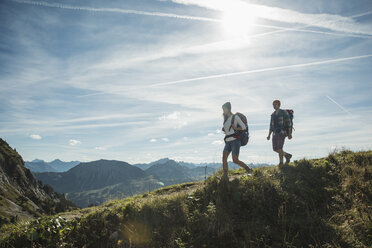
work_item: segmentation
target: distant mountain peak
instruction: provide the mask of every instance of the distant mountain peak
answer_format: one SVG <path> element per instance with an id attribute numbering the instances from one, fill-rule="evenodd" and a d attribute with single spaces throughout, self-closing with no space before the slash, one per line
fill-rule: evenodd
<path id="1" fill-rule="evenodd" d="M 167 158 L 163 158 L 150 163 L 150 165 L 159 164 L 164 164 L 168 162 L 169 161 L 173 161 L 171 159 L 166 157 Z"/>
<path id="2" fill-rule="evenodd" d="M 50 162 L 63 162 L 63 161 L 59 159 L 56 159 L 52 161 Z"/>
<path id="3" fill-rule="evenodd" d="M 38 163 L 41 162 L 46 162 L 44 160 L 38 159 L 37 158 L 31 161 L 32 162 Z"/>
<path id="4" fill-rule="evenodd" d="M 44 160 L 36 159 L 30 162 L 26 161 L 25 166 L 34 172 L 61 172 L 66 171 L 72 168 L 81 162 L 77 161 L 65 162 L 59 159 L 56 159 L 50 162 L 45 162 Z"/>

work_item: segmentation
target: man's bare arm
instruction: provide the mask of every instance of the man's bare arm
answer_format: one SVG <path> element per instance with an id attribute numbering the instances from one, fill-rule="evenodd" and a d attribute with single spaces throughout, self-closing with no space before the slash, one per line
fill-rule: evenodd
<path id="1" fill-rule="evenodd" d="M 267 137 L 267 140 L 271 140 L 270 139 L 272 132 L 272 130 L 270 128 L 269 133 Z"/>

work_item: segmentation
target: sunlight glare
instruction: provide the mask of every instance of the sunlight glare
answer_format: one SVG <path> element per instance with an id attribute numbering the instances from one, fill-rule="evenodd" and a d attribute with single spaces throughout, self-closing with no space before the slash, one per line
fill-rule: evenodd
<path id="1" fill-rule="evenodd" d="M 237 37 L 244 36 L 251 33 L 253 29 L 253 25 L 255 22 L 255 18 L 256 20 L 255 14 L 251 11 L 236 9 L 232 9 L 234 10 L 228 10 L 224 12 L 223 20 L 222 23 L 225 33 L 230 36 Z"/>

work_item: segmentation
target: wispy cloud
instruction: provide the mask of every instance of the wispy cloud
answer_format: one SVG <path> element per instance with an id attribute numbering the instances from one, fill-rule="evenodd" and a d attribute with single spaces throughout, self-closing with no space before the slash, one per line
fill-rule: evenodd
<path id="1" fill-rule="evenodd" d="M 214 145 L 218 145 L 219 146 L 223 144 L 223 141 L 219 140 L 216 140 L 211 143 Z"/>
<path id="2" fill-rule="evenodd" d="M 188 5 L 195 5 L 210 9 L 222 11 L 230 11 L 239 10 L 254 15 L 259 18 L 275 21 L 290 23 L 296 23 L 319 27 L 342 32 L 372 35 L 372 27 L 369 25 L 357 23 L 351 18 L 338 15 L 324 14 L 307 14 L 288 9 L 284 9 L 277 7 L 273 7 L 262 5 L 246 3 L 246 2 L 239 0 L 224 1 L 222 0 L 172 0 L 173 2 Z M 369 11 L 363 14 L 371 14 L 372 12 Z"/>
<path id="3" fill-rule="evenodd" d="M 177 111 L 174 112 L 167 115 L 164 115 L 160 117 L 159 118 L 160 121 L 168 126 L 169 125 L 176 129 L 179 129 L 183 127 L 188 125 L 188 123 L 182 115 L 181 117 L 181 113 Z M 188 115 L 186 112 L 186 115 L 190 116 L 189 112 Z"/>
<path id="4" fill-rule="evenodd" d="M 76 123 L 83 122 L 100 121 L 105 120 L 124 119 L 128 119 L 136 117 L 136 118 L 153 116 L 155 114 L 147 113 L 134 113 L 132 114 L 121 114 L 101 115 L 91 116 L 87 117 L 75 118 L 61 120 L 45 121 L 41 121 L 38 123 L 42 124 L 61 123 Z"/>
<path id="5" fill-rule="evenodd" d="M 37 1 L 17 0 L 12 0 L 12 1 L 20 3 L 46 7 L 66 9 L 75 10 L 79 10 L 97 12 L 119 13 L 126 14 L 132 14 L 139 15 L 152 16 L 172 18 L 191 20 L 199 21 L 216 22 L 221 22 L 221 20 L 211 18 L 199 17 L 197 16 L 181 15 L 169 13 L 157 12 L 151 12 L 135 10 L 128 9 L 114 8 L 98 8 L 83 6 L 76 6 L 57 3 L 46 2 L 42 1 Z"/>
<path id="6" fill-rule="evenodd" d="M 372 54 L 367 54 L 365 55 L 348 57 L 333 59 L 318 61 L 306 63 L 302 63 L 290 65 L 281 66 L 259 69 L 243 71 L 230 73 L 219 74 L 207 76 L 192 78 L 185 79 L 167 82 L 147 85 L 140 88 L 154 87 L 158 87 L 177 84 L 185 83 L 204 80 L 211 79 L 236 76 L 249 74 L 266 72 L 273 71 L 292 69 L 304 67 L 320 65 L 327 64 L 342 62 L 351 60 L 362 59 L 372 57 Z"/>
<path id="7" fill-rule="evenodd" d="M 41 1 L 13 0 L 12 1 L 25 4 L 55 8 L 99 12 L 109 12 L 127 14 L 134 14 L 138 15 L 151 16 L 182 19 L 197 21 L 202 21 L 219 23 L 223 23 L 223 19 L 210 18 L 197 16 L 183 15 L 159 12 L 152 12 L 136 10 L 116 8 L 97 8 L 85 6 L 76 6 L 57 3 L 53 3 Z M 306 26 L 295 28 L 289 28 L 280 26 L 252 23 L 248 24 L 258 27 L 277 29 L 277 31 L 268 32 L 251 37 L 267 35 L 275 33 L 292 31 L 316 33 L 323 34 L 341 36 L 347 35 L 356 37 L 367 38 L 372 38 L 369 36 L 353 35 L 353 33 L 364 33 L 352 31 L 353 29 L 348 30 L 350 34 L 346 34 L 305 29 L 306 27 L 319 26 L 319 20 L 316 22 L 311 22 L 310 24 L 305 22 Z M 281 10 L 278 8 L 271 8 L 275 10 L 269 11 L 271 7 L 243 3 L 243 6 L 249 9 L 249 13 L 255 13 L 258 17 L 271 19 L 273 16 L 269 13 L 273 12 L 283 11 L 282 16 L 295 13 L 299 15 L 297 12 L 286 10 Z M 339 22 L 342 18 L 336 15 L 329 15 L 334 18 L 326 22 L 326 27 L 320 25 L 321 27 L 330 29 L 332 23 Z M 372 11 L 368 11 L 354 16 L 352 17 L 359 17 L 371 14 Z M 189 4 L 196 4 L 193 2 L 175 0 L 176 3 Z M 212 3 L 213 9 L 225 11 L 227 7 L 216 8 Z M 198 3 L 198 5 L 205 7 L 210 7 L 210 3 L 206 4 Z M 257 6 L 255 7 L 261 11 L 256 13 L 255 11 L 251 9 L 251 6 Z M 312 19 L 315 15 L 310 16 L 304 20 Z M 346 17 L 342 20 L 350 22 L 350 20 Z M 273 20 L 280 21 L 286 21 L 279 18 L 278 20 L 274 18 Z M 363 34 L 372 35 L 371 29 L 370 32 Z M 262 12 L 269 12 L 265 15 L 261 15 Z M 345 30 L 337 30 L 337 27 L 334 31 L 340 31 L 345 32 Z M 241 8 L 241 4 L 237 4 L 237 8 Z M 340 26 L 345 26 L 345 23 L 340 23 Z M 327 19 L 322 15 L 318 15 L 322 18 Z M 308 14 L 302 14 L 306 18 Z M 294 23 L 304 23 L 302 22 L 298 21 Z M 288 22 L 292 22 L 287 20 Z"/>
<path id="8" fill-rule="evenodd" d="M 76 146 L 81 144 L 82 142 L 78 140 L 72 139 L 70 140 L 69 141 L 69 145 L 72 146 Z"/>
<path id="9" fill-rule="evenodd" d="M 79 125 L 51 126 L 47 126 L 43 128 L 43 132 L 48 132 L 65 130 L 90 129 L 104 128 L 111 127 L 129 126 L 134 125 L 145 124 L 149 122 L 147 121 L 135 121 L 133 122 L 122 122 L 112 123 L 92 124 Z M 34 126 L 28 126 L 20 128 L 0 129 L 0 133 L 18 133 L 35 129 L 40 129 L 41 126 L 36 125 Z"/>
<path id="10" fill-rule="evenodd" d="M 159 117 L 159 120 L 176 120 L 180 119 L 181 115 L 181 113 L 177 111 L 176 111 L 172 113 L 167 115 L 162 115 L 164 116 Z"/>
<path id="11" fill-rule="evenodd" d="M 31 134 L 29 137 L 32 139 L 39 140 L 43 138 L 39 135 L 37 134 Z"/>

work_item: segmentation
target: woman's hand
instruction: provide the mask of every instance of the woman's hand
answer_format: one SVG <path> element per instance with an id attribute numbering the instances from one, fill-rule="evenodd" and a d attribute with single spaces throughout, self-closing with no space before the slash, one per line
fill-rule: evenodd
<path id="1" fill-rule="evenodd" d="M 234 127 L 234 125 L 232 125 L 232 128 L 236 131 L 242 130 L 242 128 L 240 127 Z"/>

